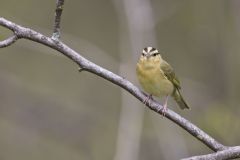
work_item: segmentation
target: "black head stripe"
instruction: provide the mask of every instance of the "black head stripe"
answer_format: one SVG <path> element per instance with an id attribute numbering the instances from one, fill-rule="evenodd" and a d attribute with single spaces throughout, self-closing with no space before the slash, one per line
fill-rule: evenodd
<path id="1" fill-rule="evenodd" d="M 154 56 L 155 56 L 160 54 L 156 48 L 152 48 L 154 49 L 151 49 L 150 54 Z"/>
<path id="2" fill-rule="evenodd" d="M 145 52 L 148 52 L 148 50 L 146 46 L 144 49 Z"/>
<path id="3" fill-rule="evenodd" d="M 158 49 L 154 48 L 151 48 L 150 52 L 156 51 Z"/>

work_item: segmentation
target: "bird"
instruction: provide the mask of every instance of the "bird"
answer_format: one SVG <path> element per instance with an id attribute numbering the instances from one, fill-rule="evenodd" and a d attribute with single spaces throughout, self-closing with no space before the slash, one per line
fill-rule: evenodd
<path id="1" fill-rule="evenodd" d="M 144 48 L 137 64 L 136 70 L 136 74 L 140 84 L 142 86 L 143 90 L 150 94 L 147 97 L 143 102 L 145 105 L 150 102 L 149 101 L 149 100 L 154 98 L 151 96 L 160 97 L 166 97 L 163 106 L 163 108 L 157 111 L 163 110 L 161 111 L 164 116 L 167 110 L 167 105 L 169 96 L 172 96 L 178 105 L 181 109 L 188 109 L 190 108 L 186 102 L 183 98 L 180 92 L 181 88 L 180 82 L 178 78 L 177 78 L 173 69 L 170 64 L 167 63 L 162 57 L 157 49 L 153 47 L 147 47 L 145 48 Z"/>

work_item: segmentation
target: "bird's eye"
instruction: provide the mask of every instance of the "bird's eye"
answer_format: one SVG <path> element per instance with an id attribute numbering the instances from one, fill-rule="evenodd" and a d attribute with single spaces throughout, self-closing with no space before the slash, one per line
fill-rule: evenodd
<path id="1" fill-rule="evenodd" d="M 145 56 L 144 52 L 143 54 L 142 52 L 142 56 Z"/>
<path id="2" fill-rule="evenodd" d="M 157 53 L 154 53 L 153 56 L 157 56 Z"/>

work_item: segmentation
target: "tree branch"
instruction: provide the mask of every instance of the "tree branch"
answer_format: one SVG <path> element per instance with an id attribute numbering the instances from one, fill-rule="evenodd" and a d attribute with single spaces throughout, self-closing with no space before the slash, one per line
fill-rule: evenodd
<path id="1" fill-rule="evenodd" d="M 240 156 L 240 146 L 236 146 L 234 147 L 230 147 L 224 150 L 220 151 L 219 151 L 215 153 L 204 155 L 196 156 L 183 159 L 181 160 L 225 160 L 239 158 Z"/>
<path id="2" fill-rule="evenodd" d="M 15 33 L 18 38 L 28 39 L 52 48 L 60 52 L 72 60 L 82 68 L 86 71 L 90 72 L 103 78 L 119 86 L 127 91 L 138 99 L 143 102 L 146 97 L 146 95 L 130 82 L 124 78 L 121 77 L 95 64 L 88 60 L 72 49 L 60 41 L 56 41 L 33 30 L 28 28 L 23 27 L 7 20 L 1 17 L 0 18 L 0 25 L 1 25 L 11 30 Z M 207 146 L 214 151 L 220 151 L 228 148 L 223 145 L 196 126 L 170 109 L 169 108 L 166 112 L 165 116 L 172 121 L 184 129 Z M 162 114 L 162 106 L 158 103 L 152 99 L 147 105 L 149 108 L 157 113 Z"/>
<path id="3" fill-rule="evenodd" d="M 58 40 L 60 37 L 60 25 L 62 12 L 63 10 L 64 0 L 57 0 L 55 14 L 55 20 L 52 38 L 55 40 Z"/>

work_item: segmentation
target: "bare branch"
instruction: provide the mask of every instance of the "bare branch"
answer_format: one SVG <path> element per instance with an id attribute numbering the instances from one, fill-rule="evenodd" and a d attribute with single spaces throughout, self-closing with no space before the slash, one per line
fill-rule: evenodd
<path id="1" fill-rule="evenodd" d="M 15 34 L 10 37 L 2 41 L 0 41 L 0 48 L 3 48 L 9 46 L 15 42 L 16 42 L 16 41 L 18 38 Z"/>
<path id="2" fill-rule="evenodd" d="M 53 33 L 52 37 L 54 40 L 58 40 L 60 37 L 60 25 L 62 12 L 64 3 L 64 0 L 57 0 L 55 14 L 55 20 Z"/>
<path id="3" fill-rule="evenodd" d="M 236 146 L 234 147 L 230 147 L 222 151 L 219 151 L 215 153 L 204 155 L 196 156 L 183 159 L 181 160 L 225 160 L 239 158 L 240 156 L 240 146 Z"/>
<path id="4" fill-rule="evenodd" d="M 72 49 L 60 41 L 56 41 L 33 30 L 13 23 L 5 19 L 0 17 L 0 25 L 4 26 L 15 31 L 16 35 L 20 38 L 28 39 L 42 44 L 50 47 L 60 52 L 78 64 L 80 68 L 84 68 L 87 71 L 97 75 L 119 86 L 127 91 L 138 99 L 143 102 L 146 97 L 144 93 L 140 91 L 137 87 L 127 80 L 95 64 L 88 60 Z M 165 115 L 166 117 L 184 129 L 214 151 L 218 151 L 226 149 L 227 147 L 223 145 L 196 126 L 170 109 L 168 109 Z M 149 108 L 157 113 L 162 114 L 162 106 L 158 103 L 152 99 L 147 105 Z"/>

